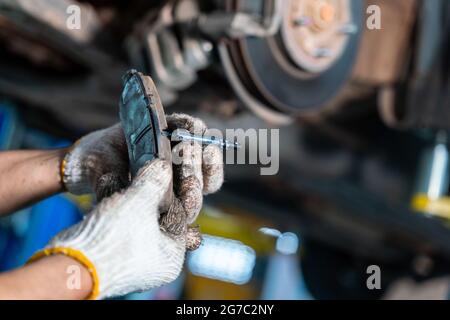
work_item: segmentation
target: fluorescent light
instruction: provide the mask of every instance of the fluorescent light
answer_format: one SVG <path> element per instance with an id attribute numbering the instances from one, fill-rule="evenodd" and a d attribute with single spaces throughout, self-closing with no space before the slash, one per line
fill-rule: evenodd
<path id="1" fill-rule="evenodd" d="M 233 283 L 241 285 L 247 283 L 251 278 L 255 264 L 256 256 L 255 250 L 239 241 L 215 236 L 204 235 L 202 246 L 189 254 L 187 264 L 189 269 L 193 274 L 204 277 Z"/>

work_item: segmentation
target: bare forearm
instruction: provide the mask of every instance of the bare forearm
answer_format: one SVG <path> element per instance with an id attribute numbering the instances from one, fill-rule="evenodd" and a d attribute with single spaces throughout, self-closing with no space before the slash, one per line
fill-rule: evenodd
<path id="1" fill-rule="evenodd" d="M 92 279 L 87 269 L 76 261 L 68 257 L 61 255 L 56 255 L 44 258 L 21 268 L 4 274 L 0 274 L 0 300 L 39 300 L 43 299 L 47 300 L 52 299 L 62 300 L 75 299 L 84 299 L 91 293 L 92 287 Z"/>
<path id="2" fill-rule="evenodd" d="M 63 190 L 63 186 L 60 175 L 60 163 L 66 153 L 66 149 L 59 149 L 57 150 L 32 150 L 0 152 L 0 216 L 12 212 Z"/>

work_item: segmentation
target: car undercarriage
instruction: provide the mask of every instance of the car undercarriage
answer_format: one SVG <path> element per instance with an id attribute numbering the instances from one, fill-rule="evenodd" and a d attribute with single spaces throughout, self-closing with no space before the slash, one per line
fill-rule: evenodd
<path id="1" fill-rule="evenodd" d="M 272 222 L 278 229 L 295 230 L 301 235 L 303 255 L 300 261 L 306 283 L 315 298 L 380 298 L 384 292 L 365 291 L 365 281 L 337 281 L 342 274 L 365 277 L 366 265 L 380 265 L 384 271 L 383 288 L 406 276 L 421 281 L 447 276 L 450 264 L 450 207 L 446 201 L 449 193 L 449 174 L 450 84 L 449 80 L 450 2 L 443 0 L 428 1 L 420 0 L 320 0 L 215 1 L 191 0 L 162 1 L 74 0 L 17 1 L 0 0 L 0 94 L 3 99 L 16 105 L 26 125 L 60 138 L 73 140 L 86 133 L 118 122 L 117 105 L 121 90 L 121 77 L 131 67 L 152 76 L 167 112 L 184 112 L 203 118 L 209 127 L 225 130 L 229 128 L 278 128 L 280 133 L 278 175 L 260 177 L 257 166 L 226 165 L 226 182 L 221 191 L 207 200 L 208 205 L 245 211 Z M 83 29 L 67 28 L 67 8 L 73 5 L 81 8 Z M 377 8 L 381 8 L 381 29 L 372 24 Z"/>

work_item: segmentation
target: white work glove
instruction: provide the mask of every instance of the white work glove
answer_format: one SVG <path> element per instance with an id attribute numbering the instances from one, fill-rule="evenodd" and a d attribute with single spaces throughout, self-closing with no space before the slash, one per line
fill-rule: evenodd
<path id="1" fill-rule="evenodd" d="M 180 273 L 184 259 L 186 248 L 193 249 L 199 246 L 201 239 L 198 229 L 187 226 L 194 221 L 202 206 L 202 194 L 214 192 L 219 189 L 223 181 L 222 151 L 216 146 L 202 147 L 196 143 L 182 142 L 175 147 L 172 153 L 182 155 L 182 163 L 174 166 L 173 175 L 174 198 L 168 212 L 161 214 L 158 208 L 171 183 L 172 176 L 169 163 L 159 160 L 148 163 L 141 170 L 128 188 L 105 199 L 78 224 L 58 234 L 43 251 L 36 254 L 32 260 L 51 254 L 65 254 L 77 260 L 88 268 L 93 278 L 94 288 L 91 298 L 102 298 L 118 296 L 133 292 L 147 290 L 173 281 Z M 184 115 L 172 115 L 170 124 L 194 132 L 195 128 L 205 131 L 206 127 L 200 120 Z"/>
<path id="2" fill-rule="evenodd" d="M 66 188 L 70 193 L 78 195 L 93 193 L 97 195 L 97 199 L 100 200 L 126 187 L 129 183 L 129 160 L 127 146 L 121 125 L 120 123 L 108 128 L 93 132 L 83 137 L 75 143 L 65 157 L 61 165 L 61 172 L 62 180 Z M 198 164 L 203 162 L 203 166 L 195 166 L 195 176 L 199 179 L 199 183 L 204 187 L 204 194 L 213 193 L 219 189 L 223 181 L 222 153 L 217 147 L 209 146 L 202 148 L 204 154 L 199 154 L 200 146 L 197 145 L 194 151 L 198 154 L 192 155 Z M 199 135 L 205 134 L 207 128 L 202 120 L 183 114 L 173 114 L 166 117 L 169 130 L 184 129 L 194 134 Z M 207 173 L 203 178 L 201 172 L 202 168 Z M 195 219 L 195 215 L 191 220 Z"/>
<path id="3" fill-rule="evenodd" d="M 127 147 L 122 128 L 120 123 L 109 128 L 93 132 L 83 137 L 74 144 L 63 160 L 61 167 L 62 180 L 66 188 L 70 193 L 78 195 L 92 193 L 97 194 L 99 200 L 125 187 L 129 184 L 129 171 Z"/>

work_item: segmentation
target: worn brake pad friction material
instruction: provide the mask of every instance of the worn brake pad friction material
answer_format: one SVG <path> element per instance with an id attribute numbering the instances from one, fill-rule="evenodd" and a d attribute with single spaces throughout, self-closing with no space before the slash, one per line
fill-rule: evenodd
<path id="1" fill-rule="evenodd" d="M 158 159 L 165 160 L 172 164 L 170 139 L 161 133 L 168 128 L 163 107 L 155 85 L 153 81 L 149 76 L 145 76 L 135 70 L 130 70 L 123 78 L 123 89 L 120 101 L 120 117 L 128 148 L 130 171 L 133 179 L 147 161 Z M 167 212 L 172 201 L 173 197 L 172 183 L 160 208 L 161 212 Z"/>

